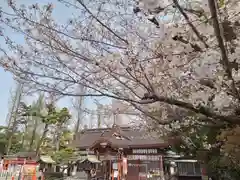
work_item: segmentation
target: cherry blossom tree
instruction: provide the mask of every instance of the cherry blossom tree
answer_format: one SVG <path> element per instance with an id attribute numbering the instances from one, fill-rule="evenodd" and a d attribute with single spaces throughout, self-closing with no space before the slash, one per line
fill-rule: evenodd
<path id="1" fill-rule="evenodd" d="M 8 51 L 2 48 L 3 55 L 0 61 L 4 67 L 36 89 L 61 95 L 74 96 L 107 97 L 123 101 L 135 109 L 146 118 L 153 120 L 154 125 L 165 129 L 180 128 L 180 124 L 195 124 L 223 128 L 227 125 L 240 125 L 239 108 L 239 77 L 238 68 L 239 46 L 239 2 L 235 0 L 221 1 L 210 0 L 206 1 L 194 1 L 181 3 L 177 0 L 170 1 L 164 0 L 143 0 L 138 2 L 117 0 L 109 1 L 90 1 L 76 0 L 75 2 L 59 0 L 78 13 L 64 24 L 58 23 L 53 17 L 54 5 L 41 6 L 34 4 L 29 7 L 19 6 L 13 1 L 8 2 L 13 11 L 13 15 L 1 10 L 1 23 L 24 35 L 26 44 L 20 45 L 13 42 L 10 38 L 6 36 L 3 29 L 1 34 L 8 45 Z M 78 94 L 76 90 L 79 85 L 83 86 L 88 90 L 83 94 Z"/>

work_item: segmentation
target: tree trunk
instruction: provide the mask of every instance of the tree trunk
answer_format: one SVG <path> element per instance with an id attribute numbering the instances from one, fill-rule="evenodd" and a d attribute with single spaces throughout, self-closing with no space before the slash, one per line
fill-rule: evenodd
<path id="1" fill-rule="evenodd" d="M 38 128 L 39 122 L 42 122 L 42 119 L 39 117 L 35 116 L 31 116 L 32 119 L 30 120 L 34 121 L 33 129 L 32 131 L 32 135 L 30 141 L 29 150 L 33 150 L 33 147 L 35 143 L 36 145 L 35 139 L 36 141 L 37 126 Z M 38 113 L 40 114 L 42 109 L 44 109 L 44 97 L 41 93 L 38 99 L 36 104 L 35 105 L 37 108 Z"/>
<path id="2" fill-rule="evenodd" d="M 38 118 L 36 117 L 34 121 L 34 125 L 31 138 L 29 148 L 31 150 L 33 150 L 34 141 L 36 137 L 36 132 L 38 124 Z"/>
<path id="3" fill-rule="evenodd" d="M 60 149 L 60 141 L 62 130 L 62 124 L 59 124 L 57 127 L 57 128 L 56 132 L 57 130 L 56 134 L 57 132 L 55 142 L 56 147 L 56 151 L 57 153 Z M 60 166 L 57 165 L 56 168 L 56 172 L 60 172 Z"/>
<path id="4" fill-rule="evenodd" d="M 101 111 L 99 105 L 97 108 L 97 128 L 101 128 Z"/>
<path id="5" fill-rule="evenodd" d="M 56 147 L 56 151 L 59 151 L 60 149 L 60 141 L 62 130 L 62 125 L 58 125 L 57 128 L 57 132 L 55 141 Z"/>
<path id="6" fill-rule="evenodd" d="M 6 153 L 9 154 L 12 144 L 12 139 L 15 132 L 17 128 L 17 114 L 19 107 L 21 99 L 22 93 L 22 84 L 18 84 L 17 91 L 16 89 L 16 94 L 14 98 L 14 102 L 10 116 L 10 118 L 8 124 L 7 134 L 8 142 L 6 148 Z"/>
<path id="7" fill-rule="evenodd" d="M 23 150 L 24 146 L 25 138 L 27 131 L 27 124 L 25 124 L 24 132 L 22 136 L 21 143 L 21 147 Z"/>
<path id="8" fill-rule="evenodd" d="M 68 163 L 67 174 L 67 176 L 71 176 L 71 165 L 72 164 Z"/>
<path id="9" fill-rule="evenodd" d="M 43 142 L 44 138 L 45 138 L 48 131 L 49 124 L 45 124 L 43 133 L 37 145 L 36 152 L 37 157 L 39 154 L 40 148 Z"/>
<path id="10" fill-rule="evenodd" d="M 77 122 L 75 127 L 74 136 L 75 137 L 76 137 L 78 132 L 79 132 L 79 127 L 82 123 L 83 106 L 84 99 L 85 98 L 81 96 L 81 98 L 80 96 L 77 102 L 77 108 L 76 106 L 77 110 Z M 82 87 L 81 85 L 79 90 L 81 95 L 82 92 L 83 94 L 85 90 L 83 86 Z"/>

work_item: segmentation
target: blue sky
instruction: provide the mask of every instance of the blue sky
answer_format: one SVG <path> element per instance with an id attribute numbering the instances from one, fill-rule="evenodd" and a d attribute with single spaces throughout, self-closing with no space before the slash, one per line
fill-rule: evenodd
<path id="1" fill-rule="evenodd" d="M 5 124 L 6 120 L 6 116 L 8 112 L 9 107 L 10 91 L 12 89 L 14 89 L 15 83 L 10 73 L 5 71 L 0 66 L 0 85 L 1 83 L 0 98 L 1 102 L 0 103 L 0 124 Z M 16 2 L 27 5 L 37 3 L 41 5 L 49 3 L 53 3 L 54 5 L 54 9 L 53 13 L 54 17 L 59 21 L 57 22 L 64 23 L 67 19 L 68 17 L 69 19 L 74 11 L 71 9 L 66 7 L 55 0 L 19 0 Z M 14 33 L 15 32 L 8 31 L 8 36 L 9 36 L 17 42 L 20 43 L 24 43 L 24 41 L 23 37 L 18 34 Z M 61 100 L 58 104 L 60 107 L 67 106 L 67 107 L 71 106 L 72 102 L 71 102 L 70 98 L 65 98 Z M 0 6 L 4 11 L 8 11 L 8 12 L 12 11 L 8 8 L 7 1 L 8 0 L 0 0 Z M 2 43 L 0 38 L 0 46 L 3 47 L 5 46 L 5 43 Z M 87 102 L 91 107 L 94 104 Z"/>

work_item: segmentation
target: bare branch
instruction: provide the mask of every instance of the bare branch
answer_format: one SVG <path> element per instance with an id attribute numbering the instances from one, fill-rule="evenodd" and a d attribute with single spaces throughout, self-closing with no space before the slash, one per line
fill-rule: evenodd
<path id="1" fill-rule="evenodd" d="M 91 14 L 92 17 L 100 24 L 105 28 L 119 39 L 125 43 L 128 44 L 128 41 L 124 39 L 118 35 L 111 29 L 107 26 L 94 15 L 87 7 L 83 2 L 82 0 L 77 0 L 77 2 L 79 2 L 85 9 L 89 14 Z"/>

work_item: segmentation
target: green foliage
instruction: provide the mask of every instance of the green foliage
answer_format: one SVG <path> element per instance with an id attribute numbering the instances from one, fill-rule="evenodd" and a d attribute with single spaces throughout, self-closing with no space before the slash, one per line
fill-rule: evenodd
<path id="1" fill-rule="evenodd" d="M 221 156 L 218 154 L 211 153 L 211 158 L 207 165 L 208 172 L 210 176 L 216 179 L 233 180 L 239 180 L 240 178 L 240 170 L 239 166 L 235 166 L 237 165 L 232 163 L 229 164 L 229 159 L 225 157 Z"/>
<path id="2" fill-rule="evenodd" d="M 207 148 L 206 145 L 210 143 L 208 141 L 213 138 L 214 140 L 214 134 L 210 134 L 213 132 L 210 128 L 206 127 L 191 126 L 187 127 L 183 127 L 174 134 L 181 137 L 181 143 L 174 147 L 175 151 L 182 154 L 183 152 L 185 156 L 192 156 L 196 157 L 197 155 L 197 151 L 201 149 L 202 150 Z"/>
<path id="3" fill-rule="evenodd" d="M 75 156 L 76 158 L 76 154 L 75 150 L 70 147 L 69 148 L 69 143 L 72 139 L 73 135 L 71 131 L 67 129 L 66 129 L 62 131 L 60 139 L 60 144 L 59 151 L 54 151 L 53 154 L 53 159 L 59 164 L 65 164 L 72 160 Z"/>
<path id="4" fill-rule="evenodd" d="M 65 107 L 61 109 L 58 113 L 58 115 L 57 122 L 62 124 L 68 121 L 71 117 L 71 116 L 67 108 Z"/>
<path id="5" fill-rule="evenodd" d="M 70 130 L 67 129 L 63 130 L 63 131 L 60 138 L 60 149 L 63 149 L 68 147 L 69 146 L 69 142 L 72 140 L 73 136 L 73 134 Z"/>
<path id="6" fill-rule="evenodd" d="M 72 160 L 73 156 L 74 158 L 75 153 L 73 149 L 69 148 L 65 148 L 63 149 L 59 150 L 61 151 L 54 152 L 53 157 L 54 160 L 59 164 L 66 163 L 71 160 Z"/>
<path id="7" fill-rule="evenodd" d="M 226 127 L 221 128 L 212 126 L 203 125 L 201 126 L 197 126 L 186 128 L 179 128 L 182 130 L 175 134 L 181 136 L 183 140 L 179 145 L 174 147 L 174 150 L 179 153 L 196 158 L 203 162 L 207 167 L 209 175 L 217 179 L 236 180 L 240 179 L 240 165 L 239 167 L 240 158 L 239 147 L 240 129 L 238 126 L 233 128 L 231 127 L 226 128 Z M 188 137 L 185 140 L 184 137 Z"/>
<path id="8" fill-rule="evenodd" d="M 3 130 L 1 126 L 0 137 L 0 153 L 3 154 L 4 154 L 5 150 L 7 144 L 6 131 L 4 128 Z"/>
<path id="9" fill-rule="evenodd" d="M 23 116 L 33 116 L 41 118 L 42 122 L 46 124 L 50 124 L 63 123 L 71 118 L 71 116 L 69 113 L 68 109 L 65 107 L 63 108 L 59 111 L 57 111 L 55 106 L 53 103 L 49 103 L 51 104 L 46 105 L 46 110 L 47 112 L 45 113 L 39 109 L 35 106 L 30 105 L 28 106 L 24 105 L 24 112 Z"/>
<path id="10" fill-rule="evenodd" d="M 73 135 L 70 129 L 66 126 L 71 118 L 69 111 L 66 107 L 59 109 L 56 107 L 54 103 L 46 104 L 43 95 L 40 95 L 37 101 L 30 105 L 28 105 L 22 101 L 16 117 L 19 119 L 24 119 L 25 123 L 25 130 L 18 128 L 14 132 L 11 145 L 10 153 L 16 153 L 21 151 L 34 150 L 41 153 L 46 154 L 52 156 L 55 161 L 59 164 L 64 163 L 68 163 L 75 155 L 75 151 L 69 147 L 69 143 L 72 139 Z M 0 153 L 4 153 L 6 147 L 8 143 L 6 135 L 7 127 L 3 126 L 0 126 Z M 56 129 L 55 134 L 50 134 L 49 132 L 54 129 Z M 40 124 L 42 128 L 40 131 L 36 129 L 39 128 Z M 56 144 L 58 144 L 58 148 L 56 150 Z M 41 134 L 38 132 L 42 131 Z"/>
<path id="11" fill-rule="evenodd" d="M 46 112 L 44 111 L 44 107 L 42 107 L 43 102 L 40 101 L 42 101 L 41 99 L 35 104 L 31 105 L 27 105 L 24 103 L 22 103 L 22 116 L 29 116 L 36 117 L 40 118 L 43 123 L 50 125 L 50 124 L 63 123 L 71 118 L 71 116 L 69 113 L 68 109 L 65 107 L 63 108 L 59 111 L 57 111 L 55 106 L 54 103 L 47 104 L 45 110 L 46 108 Z M 40 108 L 38 107 L 41 106 Z"/>
<path id="12" fill-rule="evenodd" d="M 66 157 L 70 156 L 71 152 L 68 148 L 68 144 L 72 137 L 71 131 L 67 127 L 66 125 L 71 117 L 70 113 L 66 107 L 59 109 L 56 108 L 54 102 L 49 104 L 45 103 L 44 95 L 40 95 L 37 101 L 30 105 L 25 104 L 27 103 L 22 102 L 18 112 L 18 118 L 26 119 L 26 124 L 25 132 L 20 132 L 17 130 L 14 135 L 11 147 L 11 152 L 13 153 L 21 151 L 25 146 L 25 150 L 35 150 L 39 153 L 40 152 L 50 155 L 56 154 L 57 157 Z M 0 141 L 0 146 L 2 150 L 6 145 L 5 134 L 0 133 L 0 137 L 2 141 Z M 56 143 L 56 137 L 60 138 L 59 139 L 59 152 L 56 152 L 56 147 L 55 149 Z M 56 134 L 48 134 L 52 129 L 56 129 L 59 131 L 55 131 Z M 43 134 L 39 134 L 39 125 L 41 125 Z M 24 143 L 20 140 L 24 139 Z M 2 129 L 0 126 L 0 131 Z"/>
<path id="13" fill-rule="evenodd" d="M 23 150 L 21 138 L 23 134 L 23 133 L 18 131 L 14 133 L 12 140 L 12 145 L 10 149 L 10 153 L 15 153 L 20 151 Z M 8 127 L 2 126 L 0 128 L 0 153 L 3 154 L 5 153 L 5 150 L 8 143 L 6 131 Z"/>

